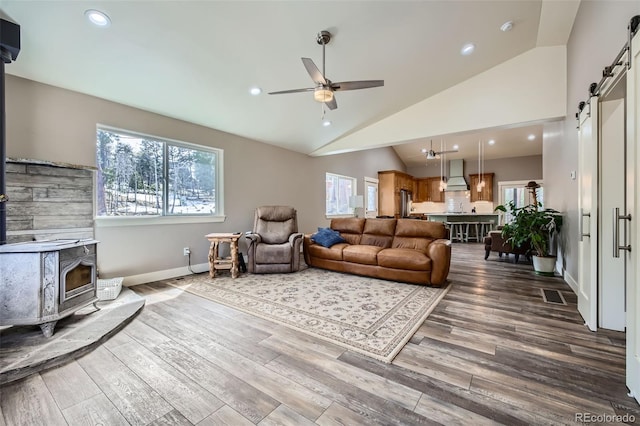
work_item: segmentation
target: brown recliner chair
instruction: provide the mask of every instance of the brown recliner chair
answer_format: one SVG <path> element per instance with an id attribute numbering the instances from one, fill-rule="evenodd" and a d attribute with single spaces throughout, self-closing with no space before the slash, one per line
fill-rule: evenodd
<path id="1" fill-rule="evenodd" d="M 509 243 L 505 242 L 499 229 L 495 231 L 490 231 L 488 235 L 484 237 L 485 253 L 484 259 L 487 260 L 491 251 L 498 252 L 498 256 L 501 257 L 503 253 L 515 255 L 515 263 L 518 262 L 520 255 L 524 255 L 529 259 L 530 245 L 527 243 L 520 247 L 514 247 Z"/>
<path id="2" fill-rule="evenodd" d="M 245 234 L 248 248 L 248 272 L 253 273 L 281 273 L 298 271 L 300 267 L 300 251 L 303 238 L 303 233 L 298 233 L 297 212 L 293 207 L 283 206 L 261 206 L 256 209 L 254 221 L 253 232 Z"/>

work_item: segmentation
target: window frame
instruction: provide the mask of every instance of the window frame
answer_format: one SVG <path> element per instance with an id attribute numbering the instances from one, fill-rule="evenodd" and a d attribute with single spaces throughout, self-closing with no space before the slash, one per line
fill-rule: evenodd
<path id="1" fill-rule="evenodd" d="M 226 218 L 224 211 L 224 149 L 212 147 L 134 131 L 122 129 L 106 125 L 96 124 L 95 136 L 101 130 L 135 138 L 143 138 L 162 143 L 163 159 L 162 169 L 163 189 L 162 193 L 163 203 L 163 213 L 155 215 L 131 216 L 97 216 L 98 173 L 94 173 L 94 185 L 95 189 L 93 194 L 94 204 L 94 222 L 96 227 L 110 227 L 169 224 L 208 223 L 223 222 Z M 196 151 L 216 153 L 215 176 L 216 210 L 215 214 L 205 213 L 171 214 L 166 214 L 170 185 L 168 181 L 169 169 L 169 161 L 168 154 L 170 146 L 189 149 Z M 97 158 L 97 145 L 95 149 Z M 96 168 L 98 166 L 96 157 Z"/>
<path id="2" fill-rule="evenodd" d="M 532 199 L 529 190 L 525 188 L 528 182 L 533 180 L 537 182 L 542 190 L 543 194 L 541 204 L 542 202 L 542 208 L 544 208 L 544 184 L 543 180 L 539 179 L 528 179 L 530 180 L 507 181 L 502 181 L 498 182 L 499 201 L 499 205 L 505 205 L 506 201 L 504 195 L 505 189 L 525 189 L 524 194 L 525 200 L 523 200 L 525 203 L 521 205 L 524 206 L 531 204 L 533 200 Z M 501 225 L 504 225 L 510 217 L 509 211 L 505 213 L 501 213 L 500 216 Z"/>
<path id="3" fill-rule="evenodd" d="M 353 217 L 355 217 L 356 213 L 355 208 L 349 206 L 349 197 L 357 195 L 357 178 L 336 173 L 330 172 L 325 172 L 325 217 L 328 218 Z M 343 213 L 329 214 L 327 211 L 328 204 L 327 203 L 327 189 L 326 184 L 329 176 L 337 177 L 339 182 L 340 179 L 346 179 L 350 180 L 352 184 L 352 189 L 351 194 L 346 201 L 348 206 L 348 213 Z"/>

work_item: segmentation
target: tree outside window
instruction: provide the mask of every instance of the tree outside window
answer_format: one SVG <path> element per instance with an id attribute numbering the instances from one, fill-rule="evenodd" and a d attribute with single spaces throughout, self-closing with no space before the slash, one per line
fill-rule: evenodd
<path id="1" fill-rule="evenodd" d="M 219 168 L 220 150 L 193 146 L 181 143 L 105 129 L 97 129 L 97 216 L 117 216 L 205 215 L 218 215 L 222 214 L 217 207 L 220 188 L 218 184 L 217 173 Z"/>

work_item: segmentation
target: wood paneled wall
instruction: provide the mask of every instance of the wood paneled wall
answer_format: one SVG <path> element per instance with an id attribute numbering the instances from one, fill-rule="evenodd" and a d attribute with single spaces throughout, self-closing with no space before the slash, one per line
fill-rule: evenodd
<path id="1" fill-rule="evenodd" d="M 59 165 L 7 159 L 6 178 L 7 193 L 9 200 L 6 205 L 7 211 L 7 243 L 14 243 L 35 240 L 93 238 L 93 170 L 85 167 L 63 166 Z"/>

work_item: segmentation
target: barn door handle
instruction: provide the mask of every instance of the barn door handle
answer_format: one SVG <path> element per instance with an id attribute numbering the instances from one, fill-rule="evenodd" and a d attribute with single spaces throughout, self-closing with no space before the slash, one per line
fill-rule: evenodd
<path id="1" fill-rule="evenodd" d="M 620 209 L 616 207 L 617 208 L 613 208 L 613 258 L 620 258 L 620 250 L 631 251 L 631 245 L 620 246 L 619 239 L 619 221 L 622 219 L 631 221 L 631 214 L 624 215 L 620 215 Z"/>
<path id="2" fill-rule="evenodd" d="M 590 213 L 584 213 L 583 209 L 581 207 L 580 211 L 579 228 L 580 241 L 583 241 L 583 237 L 590 237 L 590 233 L 584 233 L 584 227 L 583 220 L 584 222 L 584 217 L 590 217 Z"/>

